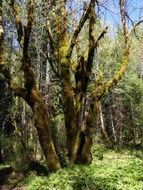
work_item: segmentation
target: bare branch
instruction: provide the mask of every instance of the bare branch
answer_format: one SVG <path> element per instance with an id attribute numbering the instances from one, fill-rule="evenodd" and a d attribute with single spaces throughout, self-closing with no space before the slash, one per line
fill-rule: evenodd
<path id="1" fill-rule="evenodd" d="M 143 24 L 143 20 L 141 20 L 137 22 L 138 23 L 133 24 L 133 28 L 131 29 L 130 33 L 130 35 L 133 31 L 137 38 L 138 38 L 136 33 L 136 29 L 142 22 Z"/>
<path id="2" fill-rule="evenodd" d="M 92 64 L 93 62 L 95 49 L 94 42 L 95 41 L 93 31 L 94 33 L 95 18 L 96 20 L 95 9 L 95 2 L 92 2 L 90 11 L 90 15 L 89 30 L 89 47 L 88 56 L 86 64 L 87 75 L 89 78 L 90 72 L 91 74 Z"/>
<path id="3" fill-rule="evenodd" d="M 125 46 L 127 47 L 129 39 L 127 38 L 129 38 L 127 26 L 126 21 L 126 15 L 125 4 L 125 0 L 120 0 L 120 4 L 119 2 L 120 6 L 120 11 L 122 23 L 124 35 L 125 41 Z"/>
<path id="4" fill-rule="evenodd" d="M 51 54 L 55 55 L 56 59 L 57 57 L 56 55 L 57 51 L 55 47 L 56 45 L 54 44 L 56 44 L 53 38 L 50 28 L 50 25 L 47 21 L 47 25 L 46 29 L 49 40 L 49 43 L 51 52 L 49 53 L 53 53 Z"/>
<path id="5" fill-rule="evenodd" d="M 50 45 L 52 49 L 53 50 L 54 50 L 54 46 L 53 48 L 54 44 L 55 43 L 50 30 L 49 28 L 49 24 L 47 24 L 48 26 L 46 28 L 49 40 L 50 40 Z"/>
<path id="6" fill-rule="evenodd" d="M 26 56 L 28 49 L 29 41 L 32 28 L 34 13 L 34 1 L 33 0 L 29 0 L 29 6 L 27 18 L 27 25 L 24 29 L 24 43 L 23 54 L 25 54 Z"/>
<path id="7" fill-rule="evenodd" d="M 107 33 L 108 27 L 107 25 L 100 34 L 96 40 L 94 44 L 95 47 L 98 47 L 98 44 L 101 39 L 105 37 L 103 36 Z"/>
<path id="8" fill-rule="evenodd" d="M 24 36 L 23 28 L 22 23 L 20 16 L 18 12 L 18 7 L 16 5 L 15 0 L 11 0 L 11 5 L 13 12 L 15 23 L 17 30 L 18 36 L 18 40 L 21 47 L 23 48 Z"/>
<path id="9" fill-rule="evenodd" d="M 47 55 L 48 60 L 52 70 L 57 77 L 60 78 L 61 78 L 60 74 L 58 72 L 55 67 L 53 63 L 53 60 L 49 57 Z"/>
<path id="10" fill-rule="evenodd" d="M 134 33 L 137 38 L 138 39 L 139 39 L 138 35 L 136 33 L 136 27 L 138 27 L 143 21 L 143 19 L 138 21 L 138 22 L 135 23 L 130 17 L 126 11 L 126 15 L 127 17 L 131 22 L 133 27 L 132 28 L 129 33 L 130 34 L 132 34 L 133 31 Z"/>
<path id="11" fill-rule="evenodd" d="M 18 40 L 20 45 L 23 50 L 24 53 L 28 52 L 27 51 L 29 40 L 30 35 L 32 27 L 33 18 L 34 6 L 34 0 L 29 0 L 28 4 L 29 6 L 27 20 L 27 26 L 24 27 L 21 20 L 20 15 L 18 11 L 18 6 L 16 4 L 15 0 L 11 0 L 11 6 L 12 8 L 15 21 L 15 23 L 17 30 L 18 36 Z"/>
<path id="12" fill-rule="evenodd" d="M 85 13 L 84 12 L 80 20 L 78 25 L 77 26 L 77 27 L 73 33 L 72 38 L 71 36 L 71 41 L 68 49 L 67 56 L 69 58 L 70 58 L 74 47 L 75 46 L 78 35 L 80 32 L 84 24 L 89 17 L 90 12 L 92 5 L 93 2 L 94 4 L 94 0 L 91 0 L 89 5 Z"/>

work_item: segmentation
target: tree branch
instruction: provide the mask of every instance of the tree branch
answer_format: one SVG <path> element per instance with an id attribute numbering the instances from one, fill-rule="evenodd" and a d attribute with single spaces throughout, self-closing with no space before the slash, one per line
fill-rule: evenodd
<path id="1" fill-rule="evenodd" d="M 130 32 L 131 35 L 133 31 L 135 35 L 139 40 L 139 38 L 136 33 L 136 27 L 138 27 L 142 22 L 143 24 L 143 20 L 138 21 L 137 23 L 133 24 L 133 27 Z"/>
<path id="2" fill-rule="evenodd" d="M 47 55 L 48 60 L 52 70 L 57 77 L 60 78 L 61 78 L 60 74 L 58 72 L 55 68 L 53 64 L 53 60 L 49 57 Z"/>
<path id="3" fill-rule="evenodd" d="M 95 47 L 95 50 L 98 46 L 99 41 L 103 38 L 105 37 L 103 36 L 107 33 L 108 27 L 109 26 L 105 27 L 98 37 L 95 41 L 94 44 L 90 49 L 91 52 L 93 48 L 94 49 Z M 71 69 L 75 72 L 82 59 L 84 58 L 84 60 L 88 59 L 89 49 L 88 48 L 81 54 L 83 55 L 78 56 L 78 60 L 77 64 L 74 65 L 74 69 Z"/>
<path id="4" fill-rule="evenodd" d="M 85 13 L 84 12 L 80 20 L 78 25 L 77 26 L 77 27 L 73 33 L 73 35 L 72 35 L 70 43 L 67 54 L 67 57 L 70 58 L 74 47 L 75 46 L 78 35 L 80 32 L 84 24 L 89 17 L 90 12 L 92 5 L 94 2 L 94 0 L 91 0 L 89 5 Z"/>
<path id="5" fill-rule="evenodd" d="M 33 0 L 29 0 L 29 6 L 27 18 L 27 25 L 24 29 L 24 43 L 23 54 L 26 54 L 23 56 L 26 56 L 27 55 L 29 42 L 31 32 L 32 28 L 33 19 L 34 15 L 34 1 Z"/>
<path id="6" fill-rule="evenodd" d="M 33 87 L 36 87 L 36 82 L 35 80 L 33 71 L 30 64 L 30 59 L 28 55 L 28 47 L 31 33 L 34 13 L 34 0 L 29 0 L 29 5 L 27 17 L 27 26 L 23 26 L 21 21 L 20 18 L 17 8 L 15 4 L 15 0 L 11 0 L 11 4 L 13 11 L 14 17 L 18 35 L 19 36 L 18 40 L 21 47 L 23 51 L 22 66 L 21 68 L 24 73 L 24 80 L 25 78 L 24 84 L 27 91 L 31 91 Z M 23 28 L 24 28 L 24 32 L 23 33 Z"/>
<path id="7" fill-rule="evenodd" d="M 103 36 L 107 33 L 108 27 L 107 25 L 100 34 L 96 40 L 94 44 L 95 47 L 98 47 L 98 44 L 101 39 L 105 37 Z"/>
<path id="8" fill-rule="evenodd" d="M 98 37 L 94 43 L 94 44 L 90 49 L 90 51 L 93 51 L 94 47 L 96 49 L 98 46 L 99 41 L 103 38 L 105 37 L 103 36 L 107 33 L 108 27 L 109 26 L 105 27 Z M 82 55 L 78 57 L 78 62 L 75 66 L 74 64 L 74 71 L 75 73 L 76 69 L 83 58 L 84 58 L 84 60 L 88 59 L 89 55 L 90 54 L 88 49 L 86 49 Z"/>
<path id="9" fill-rule="evenodd" d="M 47 24 L 47 28 L 46 28 L 49 40 L 50 40 L 50 46 L 53 54 L 54 50 L 54 45 L 55 43 L 50 30 L 49 27 L 50 29 L 48 22 Z"/>
<path id="10" fill-rule="evenodd" d="M 115 75 L 108 83 L 107 81 L 107 87 L 106 87 L 108 90 L 117 84 L 118 82 L 122 77 L 127 69 L 127 68 L 129 61 L 130 45 L 129 39 L 129 35 L 126 22 L 126 17 L 125 4 L 124 0 L 120 0 L 120 11 L 122 23 L 124 36 L 125 44 L 125 50 L 122 64 L 121 65 L 120 69 Z"/>
<path id="11" fill-rule="evenodd" d="M 17 30 L 18 36 L 18 40 L 21 47 L 23 48 L 24 40 L 24 35 L 22 23 L 20 16 L 18 12 L 18 7 L 16 5 L 15 0 L 11 0 L 11 5 L 13 12 L 15 23 Z"/>
<path id="12" fill-rule="evenodd" d="M 90 75 L 93 63 L 94 55 L 95 51 L 94 40 L 95 42 L 93 31 L 94 33 L 95 18 L 96 20 L 95 9 L 95 2 L 92 2 L 91 4 L 90 15 L 89 30 L 89 47 L 88 56 L 86 64 L 87 76 L 89 79 L 89 75 Z"/>
<path id="13" fill-rule="evenodd" d="M 103 82 L 103 77 L 101 80 L 100 78 L 96 81 L 94 90 L 93 90 L 92 94 L 98 101 L 104 93 L 108 91 L 116 85 L 122 77 L 127 69 L 127 68 L 129 61 L 130 45 L 129 35 L 126 22 L 125 5 L 125 4 L 124 0 L 120 0 L 120 10 L 122 23 L 123 29 L 124 39 L 125 41 L 124 50 L 125 48 L 123 60 L 121 66 L 119 70 L 114 76 L 111 80 Z"/>

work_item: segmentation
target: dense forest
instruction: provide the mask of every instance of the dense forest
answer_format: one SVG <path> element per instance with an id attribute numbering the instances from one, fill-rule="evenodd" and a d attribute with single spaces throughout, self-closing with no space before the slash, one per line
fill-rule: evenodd
<path id="1" fill-rule="evenodd" d="M 136 0 L 13 0 L 0 0 L 0 189 L 35 190 L 128 190 L 143 190 L 143 52 L 143 4 Z"/>

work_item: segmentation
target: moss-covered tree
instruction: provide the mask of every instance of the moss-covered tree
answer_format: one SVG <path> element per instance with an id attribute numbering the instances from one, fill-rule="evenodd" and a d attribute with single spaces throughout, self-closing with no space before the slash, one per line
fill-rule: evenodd
<path id="1" fill-rule="evenodd" d="M 48 50 L 47 58 L 53 70 L 61 80 L 63 101 L 63 107 L 66 132 L 69 163 L 90 164 L 92 160 L 91 149 L 92 146 L 94 133 L 96 126 L 97 115 L 99 110 L 99 102 L 103 94 L 107 92 L 116 85 L 126 71 L 129 62 L 130 42 L 129 33 L 127 27 L 126 21 L 125 4 L 124 0 L 119 0 L 121 18 L 122 18 L 123 33 L 124 39 L 124 55 L 122 59 L 120 68 L 110 81 L 105 81 L 101 73 L 97 77 L 95 83 L 89 92 L 89 86 L 96 52 L 98 48 L 100 40 L 103 38 L 107 31 L 107 27 L 101 30 L 101 33 L 95 36 L 95 30 L 98 20 L 95 10 L 96 2 L 95 0 L 90 0 L 89 5 L 85 8 L 77 26 L 72 33 L 68 28 L 68 20 L 66 6 L 67 1 L 60 0 L 51 2 L 47 1 L 47 8 L 49 5 L 50 9 L 44 11 L 44 15 L 47 19 L 47 37 L 50 46 Z M 34 122 L 37 132 L 42 150 L 43 150 L 49 170 L 57 170 L 61 167 L 60 164 L 49 129 L 49 119 L 46 112 L 46 108 L 43 99 L 38 90 L 32 67 L 31 57 L 29 55 L 29 46 L 32 33 L 32 28 L 34 17 L 34 10 L 35 4 L 34 0 L 28 0 L 27 21 L 25 26 L 22 21 L 16 0 L 11 0 L 11 5 L 18 36 L 18 41 L 22 50 L 21 69 L 23 73 L 23 79 L 24 83 L 22 87 L 12 83 L 6 66 L 4 61 L 2 48 L 3 44 L 3 35 L 4 35 L 2 23 L 2 3 L 1 1 L 0 24 L 0 69 L 9 85 L 9 88 L 15 92 L 15 95 L 22 97 L 32 109 Z M 88 27 L 88 44 L 84 51 L 80 56 L 78 50 L 78 38 L 86 23 Z M 73 54 L 77 54 L 77 60 L 73 59 Z M 59 66 L 59 70 L 57 70 L 57 65 Z M 90 97 L 90 101 L 88 101 L 88 97 Z"/>

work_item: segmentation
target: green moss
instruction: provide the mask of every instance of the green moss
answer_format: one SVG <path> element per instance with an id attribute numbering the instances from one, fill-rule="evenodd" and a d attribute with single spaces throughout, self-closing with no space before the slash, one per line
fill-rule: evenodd
<path id="1" fill-rule="evenodd" d="M 65 36 L 62 41 L 61 43 L 60 41 L 59 52 L 59 56 L 60 62 L 62 66 L 66 66 L 70 65 L 70 63 L 66 56 L 67 55 L 68 45 L 68 40 L 67 36 Z"/>

